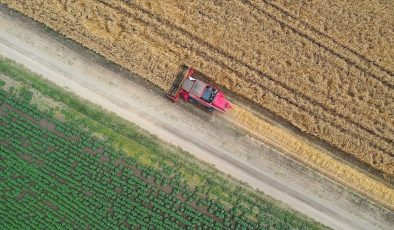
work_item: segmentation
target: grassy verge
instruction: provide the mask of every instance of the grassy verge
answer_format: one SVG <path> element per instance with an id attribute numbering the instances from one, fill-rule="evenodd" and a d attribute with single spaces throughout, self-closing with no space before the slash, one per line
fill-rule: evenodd
<path id="1" fill-rule="evenodd" d="M 0 58 L 0 72 L 14 80 L 56 102 L 66 106 L 52 107 L 51 113 L 61 113 L 65 122 L 80 127 L 92 135 L 97 137 L 107 144 L 119 151 L 123 152 L 134 159 L 140 164 L 159 170 L 171 177 L 179 177 L 181 181 L 191 189 L 230 208 L 235 207 L 245 211 L 249 218 L 256 219 L 273 216 L 279 221 L 286 221 L 290 226 L 308 228 L 324 228 L 323 226 L 298 213 L 288 209 L 285 205 L 275 201 L 259 192 L 254 191 L 247 186 L 232 179 L 180 149 L 163 142 L 153 135 L 148 134 L 138 127 L 113 113 L 109 112 L 98 106 L 79 98 L 75 95 L 60 88 L 37 75 L 7 59 Z"/>

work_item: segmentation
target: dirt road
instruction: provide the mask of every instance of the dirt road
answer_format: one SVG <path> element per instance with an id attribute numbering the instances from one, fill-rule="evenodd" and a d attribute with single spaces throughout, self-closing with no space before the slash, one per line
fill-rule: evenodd
<path id="1" fill-rule="evenodd" d="M 97 104 L 140 126 L 164 140 L 178 146 L 207 162 L 214 165 L 220 170 L 256 188 L 324 224 L 336 229 L 390 229 L 393 223 L 393 213 L 383 209 L 289 159 L 286 158 L 276 149 L 249 137 L 240 131 L 233 128 L 229 122 L 221 115 L 216 114 L 210 115 L 198 109 L 186 104 L 173 104 L 167 100 L 159 90 L 131 76 L 126 72 L 115 67 L 96 55 L 58 36 L 48 32 L 24 18 L 17 15 L 12 16 L 4 12 L 0 12 L 0 55 L 12 59 L 39 74 L 58 85 L 64 87 L 80 96 Z M 259 154 L 261 158 L 258 165 L 247 157 L 247 153 Z"/>

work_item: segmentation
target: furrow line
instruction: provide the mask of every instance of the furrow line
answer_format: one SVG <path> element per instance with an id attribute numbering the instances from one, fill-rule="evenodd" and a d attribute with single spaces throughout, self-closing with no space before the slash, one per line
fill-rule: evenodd
<path id="1" fill-rule="evenodd" d="M 319 36 L 324 37 L 331 41 L 342 48 L 346 50 L 365 62 L 375 66 L 377 68 L 381 71 L 392 77 L 394 76 L 394 72 L 382 66 L 374 61 L 370 59 L 366 56 L 359 53 L 353 49 L 347 46 L 336 40 L 332 37 L 316 28 L 307 22 L 293 15 L 293 14 L 286 10 L 282 7 L 272 2 L 265 0 L 264 0 L 260 2 L 262 3 L 269 6 L 285 15 L 290 18 L 297 21 L 306 28 L 307 28 L 312 32 L 318 35 Z M 262 7 L 259 8 L 262 9 Z"/>
<path id="2" fill-rule="evenodd" d="M 363 110 L 354 112 L 349 108 L 353 108 L 357 110 L 357 105 L 354 105 L 349 102 L 347 102 L 345 98 L 340 95 L 335 99 L 341 100 L 346 107 L 343 109 L 337 106 L 333 105 L 331 106 L 332 102 L 330 102 L 328 98 L 329 94 L 321 94 L 327 97 L 320 98 L 315 100 L 325 103 L 321 103 L 328 107 L 328 109 L 332 110 L 341 115 L 348 120 L 355 121 L 359 121 L 360 125 L 371 130 L 371 131 L 376 128 L 382 130 L 386 130 L 389 132 L 388 137 L 392 144 L 394 141 L 394 129 L 392 125 L 384 122 L 380 120 L 376 117 L 370 117 L 372 115 Z M 347 72 L 352 77 L 357 77 L 351 71 L 347 71 L 343 67 L 332 61 L 322 56 L 319 57 L 323 58 L 327 62 L 339 69 L 339 70 Z M 308 95 L 304 94 L 308 99 L 313 97 L 310 95 L 320 93 L 314 89 L 309 89 L 314 92 Z M 394 97 L 394 94 L 388 94 L 386 100 L 393 101 Z M 364 103 L 362 103 L 371 108 L 379 109 L 376 105 Z M 286 50 L 278 48 L 285 54 Z M 294 84 L 288 82 L 290 87 Z M 257 16 L 255 16 L 256 20 L 259 20 Z M 373 125 L 368 123 L 372 123 L 373 121 Z M 385 134 L 379 134 L 383 136 Z M 348 112 L 351 114 L 346 114 Z"/>
<path id="3" fill-rule="evenodd" d="M 307 40 L 315 44 L 320 48 L 325 50 L 331 54 L 345 61 L 351 65 L 354 66 L 372 77 L 377 80 L 390 89 L 394 89 L 394 83 L 392 79 L 385 77 L 378 76 L 378 75 L 373 73 L 367 69 L 369 67 L 361 66 L 360 61 L 359 62 L 352 60 L 339 52 L 336 51 L 327 45 L 323 44 L 324 43 L 317 40 L 319 39 L 314 38 L 310 35 L 287 22 L 281 19 L 270 13 L 262 7 L 257 6 L 249 0 L 244 0 L 246 1 L 241 1 L 242 3 L 277 22 L 283 26 L 288 28 L 295 33 Z M 384 73 L 389 75 L 389 77 L 393 77 L 394 75 L 392 72 L 381 69 Z M 342 49 L 351 49 L 345 46 L 345 47 Z M 287 13 L 286 16 L 291 17 Z M 308 27 L 304 25 L 307 30 Z M 332 42 L 327 41 L 331 44 Z M 316 33 L 316 31 L 312 31 Z"/>

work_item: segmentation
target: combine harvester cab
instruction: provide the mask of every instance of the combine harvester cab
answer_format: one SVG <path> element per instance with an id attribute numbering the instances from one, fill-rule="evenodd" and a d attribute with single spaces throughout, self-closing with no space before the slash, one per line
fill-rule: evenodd
<path id="1" fill-rule="evenodd" d="M 199 78 L 207 78 L 200 73 L 196 71 L 190 67 L 184 66 L 182 71 L 177 77 L 171 89 L 167 95 L 170 98 L 175 102 L 178 102 L 180 96 L 186 101 L 194 102 L 198 103 L 202 105 L 209 111 L 217 110 L 221 112 L 225 112 L 228 109 L 232 108 L 231 104 L 225 97 L 224 93 L 215 87 L 199 79 Z"/>

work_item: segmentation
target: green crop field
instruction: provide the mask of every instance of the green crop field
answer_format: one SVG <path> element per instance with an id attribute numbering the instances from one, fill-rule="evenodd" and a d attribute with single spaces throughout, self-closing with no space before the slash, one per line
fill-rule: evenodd
<path id="1" fill-rule="evenodd" d="M 0 225 L 8 229 L 153 229 L 222 229 L 316 229 L 324 227 L 298 214 L 237 182 L 225 177 L 210 167 L 204 166 L 195 159 L 186 161 L 191 156 L 181 156 L 184 152 L 168 146 L 134 126 L 88 103 L 80 101 L 74 96 L 46 82 L 39 77 L 5 59 L 0 60 Z M 43 108 L 47 100 L 62 106 L 48 109 Z M 99 122 L 105 119 L 111 125 L 105 126 Z"/>

